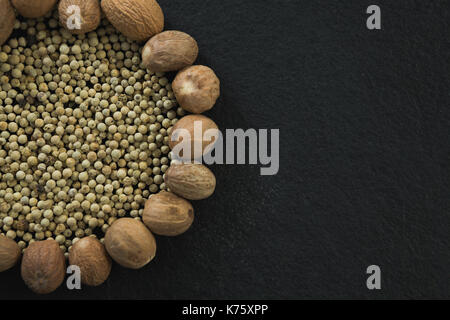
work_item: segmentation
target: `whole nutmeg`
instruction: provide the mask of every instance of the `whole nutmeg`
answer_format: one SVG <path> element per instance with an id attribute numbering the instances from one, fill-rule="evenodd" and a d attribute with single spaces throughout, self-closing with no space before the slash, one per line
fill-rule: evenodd
<path id="1" fill-rule="evenodd" d="M 194 219 L 194 210 L 191 204 L 186 200 L 170 192 L 162 191 L 160 193 L 152 195 L 146 202 L 143 214 L 143 221 L 148 228 L 155 234 L 166 236 L 176 236 L 181 234 L 188 230 L 192 224 Z"/>
<path id="2" fill-rule="evenodd" d="M 8 39 L 12 32 L 14 27 L 15 21 L 15 12 L 10 2 L 10 0 L 0 0 L 0 45 L 1 45 Z"/>
<path id="3" fill-rule="evenodd" d="M 61 0 L 58 7 L 59 17 L 60 22 L 62 26 L 70 32 L 74 34 L 82 34 L 90 32 L 95 30 L 99 25 L 101 21 L 101 10 L 99 0 Z M 74 17 L 74 12 L 71 6 L 78 6 L 80 15 L 78 17 Z"/>
<path id="4" fill-rule="evenodd" d="M 115 28 L 128 38 L 138 41 L 145 41 L 154 35 L 160 33 L 164 27 L 164 17 L 163 12 L 157 1 L 153 0 L 101 0 L 101 6 L 107 18 Z"/>
<path id="5" fill-rule="evenodd" d="M 180 71 L 176 76 L 172 84 L 173 91 L 181 107 L 189 112 L 199 114 L 211 109 L 215 104 L 220 94 L 220 81 L 212 69 L 205 66 L 197 65 L 188 67 Z"/>
<path id="6" fill-rule="evenodd" d="M 21 268 L 21 274 L 24 281 L 29 288 L 36 293 L 41 294 L 47 294 L 52 292 L 58 288 L 63 282 L 65 275 L 65 258 L 63 253 L 58 244 L 55 240 L 45 240 L 31 243 L 28 248 L 24 251 Z"/>
<path id="7" fill-rule="evenodd" d="M 104 246 L 100 241 L 93 237 L 89 236 L 78 240 L 72 247 L 69 254 L 69 261 L 70 265 L 75 265 L 79 267 L 81 272 L 81 282 L 89 286 L 96 286 L 100 285 L 106 281 L 111 271 L 112 263 L 111 259 L 108 255 Z"/>
<path id="8" fill-rule="evenodd" d="M 169 136 L 169 145 L 173 152 L 174 159 L 175 158 L 186 160 L 197 159 L 209 152 L 214 146 L 217 141 L 215 137 L 219 135 L 218 125 L 211 119 L 202 115 L 186 115 L 175 123 Z M 212 136 L 206 137 L 205 132 L 207 132 Z M 179 148 L 175 149 L 176 145 Z M 188 152 L 190 148 L 190 153 Z"/>
<path id="9" fill-rule="evenodd" d="M 17 9 L 18 13 L 24 17 L 29 18 L 38 18 L 44 16 L 51 11 L 56 4 L 57 0 L 11 0 L 13 6 Z"/>
<path id="10" fill-rule="evenodd" d="M 6 271 L 16 265 L 21 255 L 21 250 L 17 243 L 3 235 L 0 235 L 0 272 Z"/>
<path id="11" fill-rule="evenodd" d="M 209 197 L 214 193 L 216 185 L 216 179 L 212 171 L 205 166 L 200 164 L 174 164 L 169 167 L 164 176 L 165 181 L 171 192 L 172 192 L 186 199 L 193 200 L 201 200 Z"/>
<path id="12" fill-rule="evenodd" d="M 156 245 L 155 238 L 142 222 L 132 218 L 122 218 L 115 221 L 108 230 L 105 236 L 105 246 L 107 251 L 114 261 L 126 268 L 137 269 L 141 268 L 150 262 L 155 257 L 156 251 Z"/>
<path id="13" fill-rule="evenodd" d="M 176 71 L 191 65 L 194 63 L 198 55 L 198 45 L 194 38 L 184 32 L 176 31 L 166 31 L 152 37 L 145 45 L 142 52 L 142 61 L 145 67 L 154 72 L 165 72 Z"/>

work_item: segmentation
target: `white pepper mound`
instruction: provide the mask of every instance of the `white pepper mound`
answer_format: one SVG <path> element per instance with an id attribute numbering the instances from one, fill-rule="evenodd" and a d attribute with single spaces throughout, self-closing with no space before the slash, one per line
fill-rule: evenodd
<path id="1" fill-rule="evenodd" d="M 0 233 L 17 242 L 23 250 L 32 242 L 51 238 L 56 240 L 66 255 L 73 244 L 84 236 L 97 235 L 103 243 L 103 235 L 116 219 L 127 216 L 140 220 L 146 199 L 151 195 L 167 188 L 162 177 L 170 165 L 169 135 L 179 116 L 185 114 L 178 105 L 168 79 L 161 73 L 153 74 L 141 66 L 140 45 L 120 35 L 105 19 L 96 31 L 85 35 L 72 35 L 60 26 L 56 11 L 44 18 L 16 22 L 13 37 L 0 48 Z"/>

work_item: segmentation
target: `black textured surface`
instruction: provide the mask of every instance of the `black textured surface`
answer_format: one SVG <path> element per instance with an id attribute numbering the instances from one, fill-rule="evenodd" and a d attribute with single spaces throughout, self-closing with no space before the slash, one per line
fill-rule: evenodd
<path id="1" fill-rule="evenodd" d="M 252 298 L 450 298 L 450 280 L 448 273 L 450 262 L 450 188 L 449 177 L 450 133 L 449 62 L 450 6 L 447 1 L 398 0 L 394 1 L 264 0 L 159 0 L 167 17 L 167 28 L 184 30 L 198 39 L 201 54 L 199 62 L 213 67 L 222 81 L 222 96 L 219 103 L 209 114 L 223 128 L 281 128 L 280 173 L 272 177 L 261 177 L 257 166 L 214 166 L 219 188 L 211 199 L 194 203 L 197 215 L 193 228 L 183 236 L 175 238 L 158 237 L 157 259 L 140 271 L 125 270 L 115 265 L 111 276 L 104 286 L 71 292 L 64 288 L 44 298 L 120 298 L 127 299 Z M 37 298 L 24 287 L 17 268 L 0 275 L 0 298 Z M 365 28 L 366 8 L 373 3 L 382 6 L 382 31 L 370 31 Z M 382 272 L 382 291 L 367 291 L 365 269 L 372 264 L 380 265 Z"/>

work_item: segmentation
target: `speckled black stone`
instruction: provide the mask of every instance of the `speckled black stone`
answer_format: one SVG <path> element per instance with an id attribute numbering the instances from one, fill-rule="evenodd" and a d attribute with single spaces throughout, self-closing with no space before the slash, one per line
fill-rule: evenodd
<path id="1" fill-rule="evenodd" d="M 258 166 L 212 166 L 218 181 L 217 192 L 210 199 L 194 203 L 197 218 L 188 233 L 178 238 L 157 237 L 158 248 L 156 260 L 140 271 L 127 270 L 115 265 L 108 281 L 102 287 L 71 291 L 63 288 L 44 298 L 97 299 L 202 299 L 409 298 L 450 298 L 450 49 L 450 5 L 448 1 L 396 0 L 359 1 L 303 0 L 159 0 L 166 14 L 166 28 L 182 30 L 191 34 L 198 40 L 200 51 L 199 63 L 211 66 L 222 80 L 222 95 L 216 107 L 208 113 L 222 128 L 281 128 L 280 173 L 272 177 L 260 177 Z M 37 298 L 23 285 L 18 268 L 0 275 L 0 298 Z M 382 31 L 366 30 L 366 7 L 375 3 L 382 8 Z M 382 291 L 369 291 L 366 287 L 366 267 L 372 264 L 380 265 L 382 272 Z"/>

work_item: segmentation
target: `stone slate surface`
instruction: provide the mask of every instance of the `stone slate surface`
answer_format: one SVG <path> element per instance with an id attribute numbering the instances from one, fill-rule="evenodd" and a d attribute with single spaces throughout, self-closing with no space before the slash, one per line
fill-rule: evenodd
<path id="1" fill-rule="evenodd" d="M 280 128 L 280 173 L 271 177 L 259 176 L 259 166 L 216 165 L 211 168 L 217 175 L 218 185 L 215 195 L 209 199 L 195 203 L 196 221 L 188 233 L 178 238 L 157 237 L 158 249 L 156 260 L 140 271 L 127 270 L 115 265 L 108 281 L 102 287 L 72 291 L 62 288 L 47 297 L 38 297 L 30 292 L 21 281 L 18 268 L 0 275 L 0 298 L 129 299 L 331 299 L 450 298 L 450 280 L 448 273 L 450 262 L 450 117 L 449 62 L 450 4 L 446 1 L 399 0 L 395 1 L 265 0 L 159 0 L 166 14 L 166 28 L 183 30 L 198 39 L 201 53 L 198 62 L 212 67 L 222 80 L 222 95 L 216 107 L 208 113 L 222 128 Z M 372 4 L 380 5 L 382 12 L 382 31 L 369 31 L 366 27 L 366 8 Z M 380 265 L 382 273 L 382 291 L 369 291 L 366 287 L 366 268 L 373 264 Z"/>

